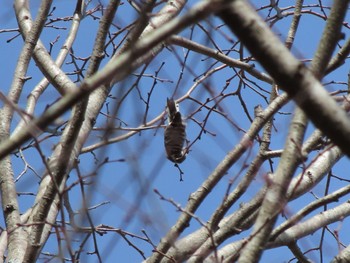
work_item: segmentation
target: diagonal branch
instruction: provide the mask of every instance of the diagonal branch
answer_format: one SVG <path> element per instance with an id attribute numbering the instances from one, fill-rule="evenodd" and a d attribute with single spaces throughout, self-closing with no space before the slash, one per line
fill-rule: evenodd
<path id="1" fill-rule="evenodd" d="M 258 60 L 274 79 L 281 89 L 285 90 L 318 128 L 328 136 L 349 156 L 350 156 L 350 124 L 349 120 L 346 114 L 329 95 L 318 80 L 306 66 L 296 59 L 274 34 L 250 5 L 246 1 L 236 0 L 231 5 L 218 15 L 241 40 L 252 54 Z M 338 10 L 344 17 L 346 8 Z M 348 1 L 340 1 L 342 6 L 347 6 Z"/>

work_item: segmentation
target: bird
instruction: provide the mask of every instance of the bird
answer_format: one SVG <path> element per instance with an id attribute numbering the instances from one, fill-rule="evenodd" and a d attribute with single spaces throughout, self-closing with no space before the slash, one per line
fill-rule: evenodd
<path id="1" fill-rule="evenodd" d="M 179 105 L 172 99 L 167 98 L 167 104 L 168 124 L 165 129 L 164 134 L 164 143 L 166 154 L 168 159 L 176 164 L 181 163 L 186 159 L 186 155 L 187 151 L 184 147 L 186 140 L 186 126 L 182 120 L 182 116 L 179 110 Z"/>

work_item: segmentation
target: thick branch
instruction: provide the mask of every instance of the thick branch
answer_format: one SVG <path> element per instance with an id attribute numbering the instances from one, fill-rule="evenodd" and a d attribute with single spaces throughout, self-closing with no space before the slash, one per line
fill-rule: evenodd
<path id="1" fill-rule="evenodd" d="M 53 223 L 57 216 L 59 199 L 63 192 L 67 175 L 74 165 L 75 160 L 78 158 L 84 140 L 78 140 L 81 129 L 85 119 L 85 115 L 88 102 L 87 98 L 83 98 L 74 108 L 69 124 L 65 129 L 61 139 L 60 144 L 56 147 L 55 151 L 50 159 L 51 160 L 49 170 L 40 187 L 36 201 L 28 223 L 33 224 L 30 228 L 30 235 L 31 241 L 26 251 L 25 262 L 33 262 L 37 257 L 48 237 L 51 226 L 50 224 L 44 224 L 39 222 L 46 222 Z M 91 75 L 97 71 L 103 50 L 108 31 L 120 2 L 112 0 L 106 10 L 105 14 L 101 20 L 99 33 L 96 40 L 94 50 L 92 57 L 92 61 L 89 66 L 88 74 Z"/>
<path id="2" fill-rule="evenodd" d="M 263 66 L 274 79 L 281 89 L 285 90 L 321 131 L 328 136 L 350 157 L 350 153 L 350 123 L 346 114 L 329 95 L 314 75 L 300 62 L 295 58 L 273 33 L 265 23 L 250 5 L 246 1 L 236 0 L 226 9 L 218 14 L 230 28 L 241 40 L 253 55 Z M 339 1 L 347 6 L 348 1 Z M 345 7 L 342 13 L 345 14 Z"/>
<path id="3" fill-rule="evenodd" d="M 17 198 L 17 194 L 14 181 L 11 161 L 9 156 L 8 156 L 0 161 L 1 179 L 1 195 L 2 203 L 6 224 L 8 236 L 8 262 L 20 262 L 23 260 L 24 252 L 26 248 L 27 236 L 23 229 L 24 228 L 17 227 L 21 224 Z M 10 127 L 14 111 L 12 103 L 17 103 L 23 87 L 26 72 L 32 55 L 41 32 L 44 26 L 52 1 L 46 1 L 41 4 L 33 29 L 28 34 L 16 67 L 15 74 L 8 97 L 9 101 L 4 103 L 6 104 L 1 111 L 0 118 L 1 122 L 0 129 L 0 140 L 1 142 L 9 140 Z M 26 3 L 21 3 L 26 7 Z"/>

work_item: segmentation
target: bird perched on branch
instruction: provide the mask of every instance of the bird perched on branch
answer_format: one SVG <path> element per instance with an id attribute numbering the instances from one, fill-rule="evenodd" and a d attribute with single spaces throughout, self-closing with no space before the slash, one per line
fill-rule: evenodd
<path id="1" fill-rule="evenodd" d="M 164 143 L 167 156 L 168 159 L 176 164 L 181 163 L 186 159 L 186 150 L 184 146 L 186 139 L 186 130 L 185 132 L 186 127 L 182 120 L 181 114 L 179 110 L 179 105 L 172 99 L 167 99 L 168 126 L 165 128 L 164 137 Z"/>

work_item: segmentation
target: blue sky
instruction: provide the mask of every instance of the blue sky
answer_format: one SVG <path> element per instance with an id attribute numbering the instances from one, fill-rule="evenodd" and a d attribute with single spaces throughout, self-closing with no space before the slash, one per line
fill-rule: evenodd
<path id="1" fill-rule="evenodd" d="M 239 141 L 251 124 L 236 93 L 238 86 L 237 78 L 229 80 L 235 73 L 231 68 L 224 68 L 207 79 L 206 84 L 217 97 L 221 93 L 232 94 L 223 100 L 220 105 L 228 117 L 227 119 L 214 112 L 210 114 L 206 126 L 207 131 L 193 146 L 186 160 L 180 167 L 184 172 L 184 181 L 180 183 L 178 170 L 166 159 L 163 146 L 163 127 L 143 131 L 124 141 L 96 150 L 95 153 L 100 163 L 107 155 L 110 160 L 124 159 L 126 162 L 111 162 L 98 169 L 93 155 L 89 153 L 83 154 L 80 159 L 80 173 L 87 176 L 95 172 L 93 177 L 88 178 L 94 183 L 86 188 L 89 206 L 99 206 L 90 212 L 95 225 L 103 224 L 119 228 L 144 237 L 142 230 L 145 230 L 155 245 L 177 220 L 179 213 L 173 205 L 160 199 L 152 190 L 156 189 L 165 197 L 184 207 L 190 194 L 195 191 L 222 159 Z M 142 101 L 151 92 L 147 122 L 164 112 L 166 98 L 173 96 L 177 98 L 183 96 L 194 83 L 195 79 L 210 69 L 220 65 L 202 55 L 190 52 L 186 58 L 186 51 L 179 47 L 173 47 L 162 51 L 145 70 L 145 74 L 152 76 L 159 70 L 157 84 L 152 77 L 142 77 L 136 88 L 131 91 L 118 112 L 118 118 L 123 121 L 123 127 L 131 128 L 140 126 L 145 115 L 146 105 Z M 251 151 L 247 152 L 230 170 L 198 210 L 196 214 L 204 223 L 222 200 L 231 179 L 245 175 L 246 168 L 241 168 L 251 162 L 257 153 L 259 144 L 255 141 Z M 313 56 L 324 25 L 323 19 L 303 14 L 292 52 L 299 58 L 308 60 Z M 116 257 L 121 262 L 140 262 L 143 258 L 116 233 L 109 233 L 97 238 L 103 262 L 115 262 Z M 0 33 L 0 55 L 4 62 L 0 66 L 1 85 L 0 89 L 5 95 L 11 84 L 13 72 L 23 42 L 21 36 L 7 43 L 16 33 Z M 85 58 L 90 55 L 98 24 L 90 15 L 82 21 L 79 34 L 73 47 L 75 56 Z M 186 100 L 181 103 L 180 107 L 187 124 L 188 141 L 195 141 L 201 129 L 195 122 L 203 122 L 208 114 L 207 110 L 197 111 L 199 106 L 194 100 Z M 242 88 L 241 94 L 251 118 L 255 105 L 260 104 L 265 108 L 267 104 L 263 96 L 269 97 L 270 85 L 252 79 L 256 82 Z M 282 109 L 283 113 L 275 115 L 275 128 L 270 149 L 283 149 L 291 114 L 294 109 L 294 103 L 289 103 Z M 223 23 L 215 17 L 200 24 L 208 29 L 222 49 L 230 48 L 229 38 L 236 39 L 227 29 L 215 30 L 210 25 L 219 25 Z M 52 53 L 56 55 L 67 33 L 64 29 L 45 28 L 41 38 L 47 46 L 59 36 Z M 27 74 L 33 78 L 26 82 L 19 106 L 24 108 L 28 94 L 42 77 L 33 60 Z M 18 192 L 36 192 L 39 179 L 33 172 L 29 171 L 17 182 Z M 286 262 L 293 257 L 286 247 L 267 251 L 263 256 L 262 262 Z M 6 0 L 6 6 L 0 12 L 1 29 L 11 29 L 17 27 L 12 8 L 12 1 Z M 271 169 L 266 164 L 258 173 L 256 179 L 240 202 L 249 201 L 265 182 L 264 175 Z M 71 16 L 74 9 L 74 1 L 63 0 L 54 2 L 54 17 L 64 17 Z M 134 20 L 135 13 L 125 3 L 120 8 L 115 20 L 115 24 L 122 27 Z M 35 114 L 39 116 L 46 106 L 60 97 L 53 87 L 49 87 L 40 101 Z M 118 99 L 135 83 L 136 75 L 127 78 L 113 87 L 111 95 Z M 186 38 L 193 34 L 193 39 L 214 49 L 204 32 L 197 26 L 192 31 L 188 29 L 180 34 Z M 31 149 L 24 152 L 27 160 L 40 176 L 44 169 L 35 150 Z M 81 190 L 76 186 L 69 192 L 73 209 L 78 210 L 82 207 Z M 299 243 L 303 251 L 317 246 L 320 239 L 320 233 L 318 232 Z M 346 82 L 348 64 L 324 79 L 325 83 L 332 80 Z M 203 103 L 212 96 L 203 85 L 199 85 L 193 93 L 192 97 Z M 292 202 L 288 210 L 292 214 L 315 198 L 308 193 L 303 199 Z M 323 259 L 327 262 L 338 251 L 333 238 L 326 236 L 324 251 L 332 255 Z M 273 30 L 285 40 L 291 17 L 276 24 Z M 334 168 L 333 173 L 345 177 L 350 163 L 345 158 Z M 136 238 L 127 237 L 149 256 L 152 250 L 151 244 Z M 21 208 L 23 212 L 32 205 L 35 196 L 22 194 L 19 198 Z M 344 236 L 346 219 L 341 223 L 334 223 L 330 228 L 340 228 L 341 239 L 346 245 L 350 240 Z M 52 236 L 42 252 L 57 253 L 57 242 Z M 102 132 L 93 130 L 85 146 L 101 141 Z M 19 158 L 13 157 L 15 175 L 19 175 L 24 168 L 23 161 Z M 48 157 L 57 139 L 53 138 L 44 142 L 42 146 Z M 116 100 L 111 98 L 101 112 L 106 113 L 116 108 Z M 95 256 L 82 253 L 82 262 L 97 262 Z M 324 192 L 324 181 L 312 191 L 321 197 Z M 189 233 L 199 227 L 199 223 L 192 219 L 190 227 L 183 234 Z M 346 89 L 345 84 L 332 84 L 326 88 L 332 90 Z M 104 127 L 107 119 L 101 115 L 96 123 L 96 127 Z M 68 181 L 68 186 L 76 181 L 77 172 L 73 170 Z M 332 180 L 331 189 L 338 189 L 343 182 Z M 93 243 L 91 238 L 84 251 L 93 251 Z M 59 22 L 54 25 L 69 28 L 71 22 Z M 68 72 L 75 70 L 70 63 L 63 67 Z M 125 133 L 125 131 L 117 131 L 110 135 L 111 138 Z M 318 251 L 307 255 L 317 261 Z M 39 3 L 34 0 L 31 4 L 33 9 L 38 8 Z M 229 55 L 238 59 L 238 52 L 232 51 Z M 98 3 L 94 0 L 87 9 L 92 8 Z M 317 3 L 319 1 L 305 1 L 305 5 Z M 186 65 L 181 72 L 181 63 L 186 59 Z M 315 129 L 309 125 L 307 136 Z M 82 220 L 81 225 L 88 225 L 87 220 Z M 254 1 L 255 6 L 261 5 L 261 1 Z M 72 235 L 73 241 L 82 237 Z M 78 246 L 81 242 L 72 242 L 73 246 Z M 278 164 L 277 158 L 273 165 L 275 169 Z M 135 70 L 135 74 L 140 73 L 142 68 Z M 225 244 L 240 237 L 240 236 L 228 240 Z M 115 120 L 115 126 L 119 125 L 121 121 Z M 344 29 L 344 33 L 348 36 L 348 29 Z M 207 106 L 213 106 L 213 102 L 209 102 Z M 314 12 L 321 12 L 316 7 Z M 68 118 L 68 114 L 61 118 Z"/>

